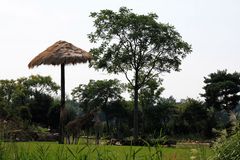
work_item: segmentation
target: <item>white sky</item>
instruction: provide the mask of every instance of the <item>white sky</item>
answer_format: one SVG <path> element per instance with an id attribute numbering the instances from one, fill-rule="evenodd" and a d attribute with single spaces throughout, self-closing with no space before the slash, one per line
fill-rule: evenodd
<path id="1" fill-rule="evenodd" d="M 189 97 L 194 98 L 199 97 L 199 93 L 203 93 L 203 77 L 218 70 L 226 69 L 230 72 L 236 71 L 240 72 L 240 55 L 239 51 L 240 43 L 240 0 L 89 0 L 87 1 L 75 0 L 0 0 L 0 79 L 15 79 L 33 74 L 48 75 L 52 76 L 54 81 L 60 84 L 60 66 L 42 66 L 29 70 L 26 65 L 39 53 L 54 43 L 59 40 L 65 40 L 87 51 L 95 45 L 89 42 L 87 35 L 94 30 L 93 23 L 93 19 L 89 17 L 90 13 L 104 9 L 109 9 L 117 11 L 122 5 L 134 10 L 132 12 L 146 14 L 152 12 L 158 14 L 160 22 L 169 23 L 175 26 L 177 31 L 182 35 L 183 39 L 192 45 L 193 51 L 183 62 L 181 66 L 182 72 L 172 72 L 169 74 L 162 74 L 161 76 L 164 80 L 163 85 L 165 89 L 163 93 L 164 97 L 174 96 L 178 100 Z M 117 76 L 110 76 L 105 73 L 100 73 L 88 68 L 88 64 L 78 64 L 80 65 L 66 67 L 66 91 L 68 95 L 74 87 L 81 83 L 87 83 L 91 79 L 109 79 Z M 121 80 L 125 81 L 125 77 L 120 77 Z"/>

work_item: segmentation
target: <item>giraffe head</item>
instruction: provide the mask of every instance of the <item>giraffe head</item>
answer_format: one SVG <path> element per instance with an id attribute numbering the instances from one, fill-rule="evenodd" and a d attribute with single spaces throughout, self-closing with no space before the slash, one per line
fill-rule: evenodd
<path id="1" fill-rule="evenodd" d="M 100 111 L 100 107 L 97 107 L 93 109 L 89 112 L 89 114 L 94 115 L 99 111 Z"/>

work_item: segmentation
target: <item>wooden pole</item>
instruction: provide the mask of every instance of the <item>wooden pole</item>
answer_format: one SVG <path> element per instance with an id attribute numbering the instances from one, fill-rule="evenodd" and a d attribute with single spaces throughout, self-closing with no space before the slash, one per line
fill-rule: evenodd
<path id="1" fill-rule="evenodd" d="M 60 114 L 59 129 L 60 129 L 59 138 L 59 144 L 63 144 L 64 142 L 64 133 L 63 135 L 64 129 L 64 115 L 63 111 L 65 107 L 65 64 L 61 64 L 61 99 Z"/>

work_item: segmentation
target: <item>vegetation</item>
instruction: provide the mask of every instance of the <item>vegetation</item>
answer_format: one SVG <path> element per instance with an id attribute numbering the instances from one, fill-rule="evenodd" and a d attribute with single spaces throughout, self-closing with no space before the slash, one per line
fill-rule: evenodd
<path id="1" fill-rule="evenodd" d="M 144 139 L 154 139 L 158 137 L 160 133 L 167 136 L 170 139 L 189 139 L 186 137 L 191 137 L 191 139 L 199 139 L 203 140 L 222 136 L 213 130 L 225 128 L 218 128 L 224 123 L 224 113 L 211 109 L 212 107 L 202 101 L 189 98 L 178 102 L 173 97 L 165 98 L 161 97 L 161 93 L 163 89 L 160 81 L 153 77 L 139 92 L 140 97 L 139 126 L 140 136 Z M 50 77 L 42 77 L 38 75 L 26 78 L 22 78 L 15 80 L 0 80 L 0 104 L 1 114 L 0 123 L 3 124 L 4 120 L 8 121 L 8 127 L 11 132 L 20 129 L 23 131 L 35 132 L 42 131 L 41 127 L 46 128 L 45 131 L 49 128 L 51 132 L 58 132 L 59 116 L 59 111 L 60 101 L 53 95 L 59 87 L 52 81 Z M 72 94 L 73 99 L 67 100 L 67 106 L 69 121 L 80 115 L 94 108 L 100 108 L 103 114 L 103 120 L 106 121 L 106 127 L 103 132 L 104 137 L 119 139 L 125 139 L 131 137 L 133 125 L 130 121 L 133 121 L 133 110 L 134 106 L 132 101 L 127 101 L 120 95 L 126 87 L 117 80 L 90 80 L 88 84 L 81 84 L 77 87 L 73 89 Z M 94 135 L 94 130 L 90 133 Z M 221 116 L 223 120 L 219 120 Z"/>
<path id="2" fill-rule="evenodd" d="M 90 82 L 86 85 L 81 84 L 77 87 L 73 89 L 71 95 L 73 96 L 73 100 L 79 103 L 80 107 L 85 111 L 88 111 L 98 107 L 104 110 L 108 104 L 108 103 L 122 99 L 121 94 L 123 92 L 124 88 L 122 84 L 116 79 L 112 80 L 100 80 L 94 81 L 96 80 L 90 80 Z"/>
<path id="3" fill-rule="evenodd" d="M 82 140 L 80 145 L 59 145 L 54 142 L 24 142 L 28 141 L 56 141 L 59 136 L 60 102 L 57 94 L 60 87 L 48 76 L 33 75 L 12 80 L 0 80 L 0 160 L 11 159 L 58 159 L 124 159 L 128 160 L 133 159 L 197 159 L 202 160 L 206 159 L 212 154 L 210 149 L 203 147 L 196 147 L 196 142 L 211 142 L 215 153 L 210 157 L 214 160 L 231 159 L 239 159 L 240 144 L 239 121 L 236 115 L 240 116 L 240 72 L 229 73 L 225 70 L 209 74 L 204 80 L 205 85 L 203 88 L 205 92 L 202 96 L 205 100 L 187 98 L 177 102 L 174 97 L 162 97 L 161 93 L 163 92 L 162 79 L 158 76 L 163 72 L 178 71 L 183 58 L 191 52 L 191 46 L 185 42 L 173 26 L 157 22 L 157 14 L 139 15 L 132 13 L 130 9 L 123 7 L 117 12 L 107 10 L 91 13 L 96 30 L 89 35 L 90 41 L 101 45 L 91 50 L 94 59 L 90 64 L 93 68 L 106 70 L 110 73 L 124 74 L 129 84 L 123 84 L 118 79 L 108 80 L 90 80 L 88 84 L 80 84 L 70 92 L 72 97 L 66 101 L 66 106 L 61 115 L 65 124 L 79 117 L 79 121 L 74 121 L 73 129 L 79 128 L 78 124 L 81 122 L 81 130 L 77 131 L 76 135 L 81 134 L 87 136 L 87 144 Z M 88 138 L 92 136 L 99 136 L 101 131 L 103 145 L 89 145 Z M 178 142 L 192 142 L 194 146 L 180 148 Z M 127 100 L 121 95 L 125 90 L 129 91 L 133 100 Z M 81 117 L 84 113 L 91 113 L 90 119 Z M 177 147 L 175 148 L 165 148 L 164 145 Z M 114 145 L 129 145 L 127 146 L 112 146 Z M 95 118 L 97 114 L 101 116 Z M 98 131 L 93 126 L 98 127 Z"/>
<path id="4" fill-rule="evenodd" d="M 141 117 L 140 124 L 140 135 L 147 142 L 152 145 L 156 144 L 160 141 L 157 140 L 160 133 L 166 136 L 167 140 L 176 140 L 185 141 L 189 139 L 198 141 L 211 138 L 212 134 L 212 128 L 218 128 L 218 123 L 211 123 L 214 119 L 215 110 L 211 110 L 207 103 L 197 100 L 189 98 L 178 102 L 172 97 L 166 98 L 161 97 L 161 92 L 163 89 L 160 82 L 153 78 L 140 92 L 141 108 L 139 116 Z M 50 126 L 51 131 L 56 132 L 59 116 L 59 100 L 55 98 L 53 92 L 47 91 L 50 83 L 56 84 L 50 80 L 43 84 L 41 79 L 50 78 L 37 75 L 26 78 L 22 78 L 15 80 L 0 80 L 1 87 L 0 108 L 2 109 L 0 123 L 4 127 L 0 129 L 1 136 L 8 140 L 18 140 L 11 135 L 19 133 L 21 140 L 33 140 L 36 135 L 32 131 L 36 133 L 48 133 L 47 129 L 42 127 Z M 131 128 L 134 126 L 128 121 L 132 121 L 133 102 L 129 101 L 125 101 L 121 94 L 125 86 L 120 84 L 118 80 L 108 80 L 96 81 L 92 80 L 86 85 L 80 85 L 73 90 L 73 100 L 68 100 L 66 104 L 70 104 L 69 112 L 73 118 L 89 108 L 85 108 L 84 103 L 88 104 L 90 108 L 97 104 L 101 107 L 107 118 L 108 125 L 104 133 L 106 138 L 126 139 L 132 135 Z M 2 156 L 9 152 L 4 152 L 10 148 L 16 152 L 15 156 L 33 158 L 37 158 L 32 153 L 40 152 L 41 156 L 55 156 L 49 154 L 53 147 L 36 143 L 34 152 L 22 152 L 25 150 L 15 145 L 6 145 L 9 143 L 1 142 L 1 148 Z M 116 151 L 112 147 L 88 148 L 88 146 L 80 146 L 76 149 L 72 149 L 66 146 L 64 150 L 64 154 L 73 156 L 72 154 L 79 157 L 86 156 L 87 148 L 97 153 L 90 156 L 111 157 Z M 216 159 L 223 155 L 227 156 L 234 155 L 228 147 L 237 146 L 237 142 L 239 138 L 238 134 L 230 138 L 226 142 L 222 143 L 224 139 L 223 134 L 218 134 L 219 137 L 215 145 Z M 120 152 L 126 154 L 119 156 L 130 159 L 134 159 L 133 156 L 140 157 L 144 155 L 147 158 L 156 156 L 156 149 L 152 148 L 150 150 L 145 147 L 126 147 L 124 152 Z M 197 155 L 195 150 L 189 151 L 189 155 L 178 153 L 182 149 L 173 149 L 169 155 L 169 149 L 161 148 L 161 152 L 158 152 L 161 158 L 165 157 L 178 157 L 175 159 L 186 159 L 191 156 L 206 157 L 205 152 L 198 148 Z M 48 138 L 43 139 L 44 134 L 38 134 L 38 139 L 47 140 L 52 140 Z M 54 146 L 55 153 L 62 148 Z M 45 116 L 36 116 L 36 113 L 41 113 Z M 22 129 L 21 133 L 16 132 L 16 129 Z M 85 152 L 76 152 L 84 148 Z M 57 155 L 58 158 L 65 155 Z M 19 100 L 23 94 L 22 101 Z M 34 83 L 31 82 L 34 78 Z M 116 123 L 111 123 L 115 120 Z"/>
<path id="5" fill-rule="evenodd" d="M 3 109 L 2 117 L 8 119 L 13 119 L 20 118 L 25 121 L 39 124 L 46 127 L 48 126 L 48 120 L 49 118 L 47 113 L 54 103 L 54 99 L 52 96 L 58 92 L 59 86 L 54 82 L 52 80 L 49 76 L 45 77 L 38 75 L 34 76 L 34 75 L 27 78 L 23 77 L 16 80 L 0 80 L 0 107 L 2 111 Z"/>
<path id="6" fill-rule="evenodd" d="M 217 71 L 216 73 L 212 73 L 208 76 L 210 77 L 205 77 L 204 83 L 207 84 L 203 87 L 205 91 L 205 92 L 206 93 L 201 95 L 205 98 L 206 104 L 209 108 L 213 108 L 215 110 L 223 110 L 228 113 L 229 119 L 226 128 L 228 132 L 228 134 L 232 134 L 235 130 L 237 126 L 237 121 L 236 116 L 233 110 L 236 108 L 239 102 L 240 98 L 239 91 L 240 93 L 240 73 L 234 72 L 236 73 L 227 73 L 227 69 L 222 71 Z"/>
<path id="7" fill-rule="evenodd" d="M 134 96 L 134 116 L 133 118 L 134 134 L 135 140 L 138 136 L 139 94 L 139 90 L 145 86 L 147 82 L 153 78 L 156 78 L 161 72 L 179 71 L 179 67 L 183 58 L 189 53 L 191 52 L 191 46 L 187 43 L 183 41 L 180 35 L 173 26 L 157 22 L 157 14 L 140 15 L 133 13 L 129 8 L 121 7 L 118 12 L 114 12 L 111 10 L 101 10 L 99 13 L 95 12 L 91 13 L 91 17 L 95 18 L 94 22 L 95 32 L 92 32 L 89 36 L 90 41 L 96 43 L 100 43 L 100 47 L 91 49 L 94 61 L 90 65 L 97 69 L 101 69 L 106 70 L 110 73 L 123 73 L 128 81 Z"/>
<path id="8" fill-rule="evenodd" d="M 104 146 L 82 145 L 60 145 L 56 143 L 37 142 L 39 143 L 32 142 L 26 143 L 0 143 L 0 159 L 3 160 L 9 159 L 26 160 L 42 160 L 40 159 L 49 160 L 65 160 L 67 159 L 72 160 L 76 159 L 83 160 L 99 159 L 100 160 L 113 160 L 111 159 L 122 160 L 122 159 L 129 160 L 139 159 L 148 160 L 163 160 L 167 159 L 176 160 L 191 160 L 193 156 L 195 159 L 206 160 L 212 153 L 209 149 L 200 147 L 192 148 L 164 148 L 160 146 L 153 147 L 123 146 Z"/>
<path id="9" fill-rule="evenodd" d="M 215 149 L 214 156 L 211 158 L 214 160 L 235 160 L 240 159 L 240 142 L 239 144 L 240 137 L 240 133 L 238 132 L 222 142 L 217 145 L 214 149 Z"/>

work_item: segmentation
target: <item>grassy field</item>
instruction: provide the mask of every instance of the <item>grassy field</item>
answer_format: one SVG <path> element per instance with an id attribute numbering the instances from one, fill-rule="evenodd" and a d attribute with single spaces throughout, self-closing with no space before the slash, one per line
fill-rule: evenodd
<path id="1" fill-rule="evenodd" d="M 203 160 L 210 156 L 212 152 L 209 148 L 198 146 L 169 148 L 161 147 L 156 147 L 120 146 L 102 145 L 98 146 L 94 145 L 60 145 L 54 142 L 19 142 L 15 143 L 0 143 L 0 160 L 10 159 L 23 160 L 76 160 L 90 160 L 94 159 L 103 160 L 149 160 L 153 159 L 160 160 L 187 160 L 194 159 Z"/>

